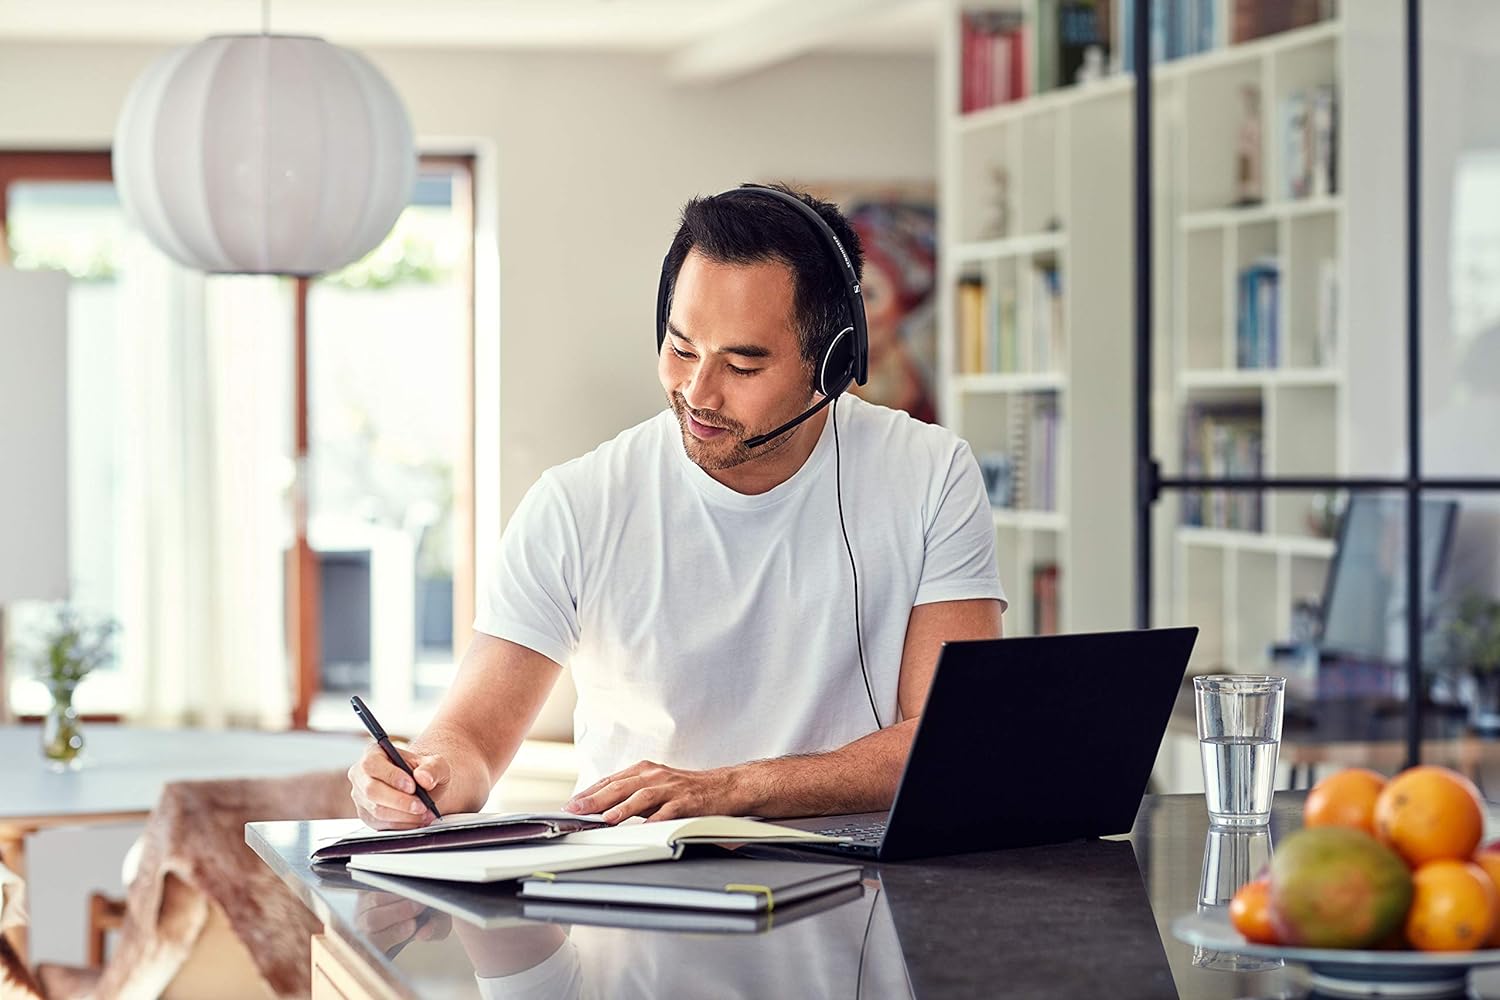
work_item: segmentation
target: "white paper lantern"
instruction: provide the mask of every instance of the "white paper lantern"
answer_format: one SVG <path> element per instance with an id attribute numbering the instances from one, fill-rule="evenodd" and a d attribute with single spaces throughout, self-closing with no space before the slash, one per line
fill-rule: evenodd
<path id="1" fill-rule="evenodd" d="M 128 217 L 165 253 L 187 266 L 211 272 L 311 275 L 336 269 L 360 258 L 380 243 L 408 201 L 416 172 L 410 121 L 395 90 L 363 56 L 316 38 L 263 35 L 213 37 L 171 52 L 154 62 L 133 85 L 118 120 L 113 150 L 114 179 Z"/>

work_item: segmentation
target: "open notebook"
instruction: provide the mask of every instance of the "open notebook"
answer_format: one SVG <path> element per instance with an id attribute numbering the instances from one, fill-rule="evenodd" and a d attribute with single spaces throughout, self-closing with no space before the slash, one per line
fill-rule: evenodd
<path id="1" fill-rule="evenodd" d="M 350 869 L 469 882 L 489 882 L 515 879 L 538 872 L 557 872 L 678 858 L 687 844 L 792 843 L 837 842 L 835 838 L 743 818 L 709 816 L 670 821 L 604 826 L 563 835 L 542 843 L 516 843 L 496 847 L 397 853 L 359 854 L 349 858 Z"/>
<path id="2" fill-rule="evenodd" d="M 601 815 L 578 815 L 564 812 L 504 814 L 492 813 L 457 813 L 447 815 L 424 827 L 407 830 L 376 831 L 360 823 L 352 824 L 348 832 L 320 842 L 310 855 L 313 862 L 335 861 L 357 855 L 490 846 L 507 843 L 541 841 L 607 825 Z"/>

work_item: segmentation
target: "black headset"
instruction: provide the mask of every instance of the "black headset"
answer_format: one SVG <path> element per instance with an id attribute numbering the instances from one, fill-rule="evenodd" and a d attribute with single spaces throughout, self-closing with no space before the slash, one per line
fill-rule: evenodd
<path id="1" fill-rule="evenodd" d="M 757 184 L 745 184 L 717 196 L 767 198 L 790 206 L 808 220 L 840 270 L 845 296 L 845 314 L 841 319 L 840 328 L 814 366 L 812 390 L 822 395 L 823 399 L 791 421 L 769 432 L 748 439 L 743 443 L 748 447 L 758 447 L 792 429 L 829 404 L 853 382 L 863 386 L 868 380 L 868 333 L 859 277 L 843 245 L 827 222 L 809 205 L 797 197 L 779 189 Z M 660 273 L 656 311 L 656 349 L 660 355 L 667 333 L 672 289 L 676 276 L 669 272 L 670 249 Z"/>
<path id="2" fill-rule="evenodd" d="M 787 192 L 759 184 L 744 184 L 718 196 L 769 198 L 792 207 L 811 223 L 840 269 L 845 293 L 845 313 L 838 332 L 814 367 L 812 389 L 824 398 L 792 420 L 769 432 L 744 440 L 745 447 L 758 447 L 792 429 L 830 404 L 853 382 L 864 385 L 868 377 L 868 333 L 859 277 L 843 245 L 827 222 L 807 203 Z M 844 519 L 841 492 L 841 464 L 837 464 L 835 475 L 839 520 L 853 575 L 855 631 L 861 671 L 877 730 L 884 728 L 873 697 L 873 692 L 863 652 L 857 571 Z M 671 293 L 675 276 L 668 271 L 670 250 L 663 263 L 659 281 L 656 311 L 656 348 L 659 356 L 667 334 Z M 839 454 L 837 415 L 833 420 L 836 462 Z"/>

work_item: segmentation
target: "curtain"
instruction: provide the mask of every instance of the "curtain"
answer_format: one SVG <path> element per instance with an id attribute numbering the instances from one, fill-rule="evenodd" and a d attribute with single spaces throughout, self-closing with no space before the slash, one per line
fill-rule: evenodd
<path id="1" fill-rule="evenodd" d="M 289 721 L 292 685 L 285 641 L 283 560 L 290 543 L 292 286 L 283 279 L 239 276 L 206 276 L 177 266 L 133 233 L 121 276 L 121 323 L 122 544 L 118 583 L 123 624 L 118 646 L 127 695 L 126 714 L 135 722 L 164 725 L 284 727 Z"/>

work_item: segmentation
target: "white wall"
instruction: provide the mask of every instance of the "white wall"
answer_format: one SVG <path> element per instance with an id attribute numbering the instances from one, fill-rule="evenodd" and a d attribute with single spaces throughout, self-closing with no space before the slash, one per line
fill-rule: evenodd
<path id="1" fill-rule="evenodd" d="M 935 173 L 934 79 L 932 59 L 918 56 L 811 56 L 721 86 L 679 86 L 667 81 L 659 58 L 643 56 L 387 50 L 368 53 L 403 94 L 425 148 L 476 148 L 495 155 L 479 195 L 495 212 L 500 275 L 500 495 L 479 518 L 506 516 L 542 470 L 587 450 L 662 406 L 652 360 L 652 316 L 657 272 L 684 198 L 751 179 L 930 179 Z M 5 44 L 0 52 L 0 148 L 105 147 L 130 81 L 160 49 L 138 46 Z"/>

